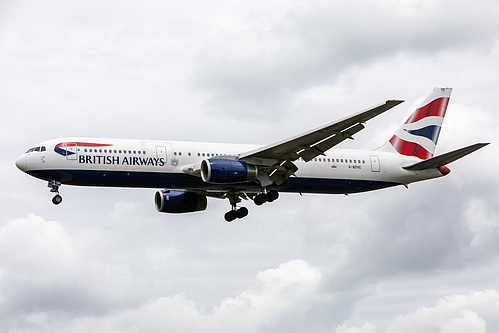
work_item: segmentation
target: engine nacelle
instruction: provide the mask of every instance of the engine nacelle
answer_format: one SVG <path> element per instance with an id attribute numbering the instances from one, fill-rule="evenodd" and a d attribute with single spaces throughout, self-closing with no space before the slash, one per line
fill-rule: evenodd
<path id="1" fill-rule="evenodd" d="M 201 161 L 201 176 L 204 182 L 221 184 L 228 183 L 238 183 L 256 180 L 258 174 L 258 170 L 256 166 L 239 161 L 224 159 L 210 159 Z"/>
<path id="2" fill-rule="evenodd" d="M 156 208 L 159 212 L 168 213 L 185 213 L 205 210 L 207 207 L 207 200 L 206 196 L 191 192 L 174 190 L 162 190 L 156 192 L 155 197 L 155 204 Z"/>

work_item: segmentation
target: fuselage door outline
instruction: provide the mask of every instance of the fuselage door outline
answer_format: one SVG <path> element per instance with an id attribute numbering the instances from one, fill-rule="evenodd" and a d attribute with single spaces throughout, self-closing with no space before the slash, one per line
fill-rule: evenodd
<path id="1" fill-rule="evenodd" d="M 66 150 L 66 154 L 67 160 L 77 160 L 77 144 L 75 143 L 67 143 L 65 148 Z"/>
<path id="2" fill-rule="evenodd" d="M 380 172 L 380 162 L 379 157 L 375 155 L 371 155 L 370 157 L 371 165 L 371 171 L 374 172 Z"/>
<path id="3" fill-rule="evenodd" d="M 167 154 L 166 147 L 164 146 L 156 146 L 156 157 L 159 159 L 163 158 L 166 165 L 167 161 Z"/>

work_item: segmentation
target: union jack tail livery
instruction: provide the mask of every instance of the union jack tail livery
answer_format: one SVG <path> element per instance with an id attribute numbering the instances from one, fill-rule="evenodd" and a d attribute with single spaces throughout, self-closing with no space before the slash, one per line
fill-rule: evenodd
<path id="1" fill-rule="evenodd" d="M 380 150 L 391 152 L 396 152 L 402 155 L 410 156 L 414 156 L 424 160 L 433 157 L 436 147 L 439 135 L 451 94 L 453 88 L 435 88 L 432 92 L 416 110 L 412 114 L 405 123 L 400 126 L 393 136 Z"/>

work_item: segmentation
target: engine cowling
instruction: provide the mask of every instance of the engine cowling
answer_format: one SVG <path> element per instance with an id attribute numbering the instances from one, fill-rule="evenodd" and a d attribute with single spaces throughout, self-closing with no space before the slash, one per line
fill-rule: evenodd
<path id="1" fill-rule="evenodd" d="M 207 200 L 206 196 L 191 192 L 182 191 L 174 190 L 161 190 L 156 192 L 155 197 L 155 204 L 156 208 L 159 212 L 168 213 L 185 213 L 205 210 L 207 207 Z"/>
<path id="2" fill-rule="evenodd" d="M 239 161 L 224 159 L 210 159 L 201 161 L 201 176 L 204 182 L 221 184 L 228 183 L 238 183 L 256 180 L 258 174 L 258 170 L 256 166 Z"/>

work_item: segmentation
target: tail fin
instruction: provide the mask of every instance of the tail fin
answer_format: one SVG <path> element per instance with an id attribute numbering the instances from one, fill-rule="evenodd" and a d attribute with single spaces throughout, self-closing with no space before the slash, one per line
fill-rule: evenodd
<path id="1" fill-rule="evenodd" d="M 452 88 L 434 88 L 432 92 L 424 101 L 413 113 L 404 124 L 402 124 L 389 141 L 379 149 L 383 151 L 395 152 L 407 156 L 415 156 L 424 160 L 433 157 L 443 121 L 450 98 Z"/>

